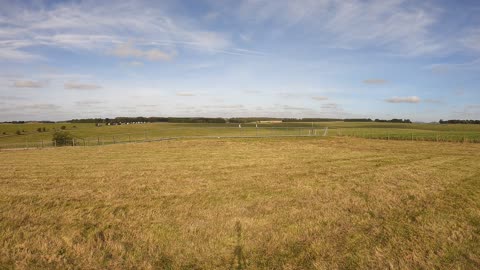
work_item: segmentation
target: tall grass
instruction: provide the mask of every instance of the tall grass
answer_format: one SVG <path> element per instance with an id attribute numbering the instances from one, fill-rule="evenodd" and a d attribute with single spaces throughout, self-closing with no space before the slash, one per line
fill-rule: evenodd
<path id="1" fill-rule="evenodd" d="M 477 269 L 480 264 L 480 162 L 480 145 L 372 140 L 352 138 L 306 138 L 219 139 L 215 140 L 197 139 L 87 147 L 0 152 L 0 269 L 269 269 Z"/>

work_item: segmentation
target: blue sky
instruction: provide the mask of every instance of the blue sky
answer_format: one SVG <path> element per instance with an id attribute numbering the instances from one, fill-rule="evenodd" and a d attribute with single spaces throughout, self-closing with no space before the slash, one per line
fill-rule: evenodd
<path id="1" fill-rule="evenodd" d="M 371 118 L 409 118 L 416 121 L 437 121 L 441 119 L 480 119 L 480 1 L 440 1 L 375 0 L 369 1 L 328 0 L 266 1 L 262 0 L 120 1 L 18 1 L 0 0 L 0 121 L 17 120 L 62 120 L 76 118 L 129 116 L 193 116 L 226 117 L 241 116 Z"/>

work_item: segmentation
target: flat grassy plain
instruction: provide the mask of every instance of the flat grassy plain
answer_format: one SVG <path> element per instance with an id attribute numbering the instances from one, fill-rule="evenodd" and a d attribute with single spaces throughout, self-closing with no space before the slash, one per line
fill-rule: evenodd
<path id="1" fill-rule="evenodd" d="M 127 269 L 132 268 L 155 269 L 475 269 L 480 269 L 480 144 L 437 143 L 435 142 L 369 140 L 357 138 L 306 137 L 300 138 L 195 139 L 88 147 L 70 147 L 0 152 L 0 269 Z"/>
<path id="2" fill-rule="evenodd" d="M 15 124 L 0 124 L 0 148 L 17 148 L 51 146 L 53 132 L 63 126 L 75 137 L 77 145 L 92 145 L 151 140 L 171 137 L 232 136 L 268 136 L 283 135 L 292 136 L 323 135 L 323 131 L 327 126 L 329 130 L 328 135 L 337 136 L 350 136 L 374 139 L 409 140 L 436 141 L 463 142 L 480 143 L 480 125 L 467 125 L 463 124 L 451 125 L 427 124 L 380 123 L 372 122 L 325 122 L 305 123 L 288 122 L 286 123 L 260 123 L 256 129 L 255 123 L 242 124 L 242 129 L 236 123 L 228 124 L 164 123 L 154 123 L 131 125 L 107 126 L 96 127 L 93 123 L 80 123 L 76 124 L 68 123 L 57 123 L 47 124 L 37 123 Z M 37 128 L 45 128 L 47 132 L 37 132 Z M 17 135 L 15 131 L 22 131 L 21 135 Z"/>

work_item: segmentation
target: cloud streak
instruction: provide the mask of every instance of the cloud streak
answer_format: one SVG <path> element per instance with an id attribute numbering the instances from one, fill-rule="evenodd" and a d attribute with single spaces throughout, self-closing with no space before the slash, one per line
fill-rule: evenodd
<path id="1" fill-rule="evenodd" d="M 391 103 L 414 103 L 412 104 L 420 103 L 421 99 L 420 98 L 416 96 L 412 96 L 402 97 L 395 96 L 395 97 L 385 99 L 386 102 Z"/>
<path id="2" fill-rule="evenodd" d="M 252 54 L 256 52 L 247 52 L 235 47 L 229 35 L 216 31 L 205 30 L 187 18 L 168 14 L 166 5 L 160 6 L 144 1 L 127 1 L 115 4 L 100 3 L 91 1 L 85 1 L 73 3 L 60 3 L 49 7 L 39 4 L 36 8 L 13 4 L 5 7 L 6 11 L 0 15 L 0 21 L 3 25 L 0 29 L 0 59 L 14 61 L 27 61 L 45 59 L 44 55 L 31 53 L 28 49 L 47 46 L 75 51 L 91 51 L 109 54 L 116 45 L 113 55 L 125 57 L 138 57 L 153 60 L 164 60 L 173 58 L 174 53 L 166 53 L 163 49 L 167 48 L 174 52 L 177 47 L 199 51 L 234 54 Z M 147 51 L 127 45 L 121 46 L 134 39 L 136 44 L 151 47 Z"/>
<path id="3" fill-rule="evenodd" d="M 170 60 L 174 58 L 176 54 L 175 52 L 169 53 L 164 52 L 157 49 L 143 50 L 134 47 L 133 42 L 128 42 L 130 43 L 120 44 L 112 51 L 112 55 L 125 58 L 140 58 L 152 61 L 157 61 L 162 60 L 166 61 Z"/>
<path id="4" fill-rule="evenodd" d="M 364 84 L 375 85 L 382 85 L 387 83 L 387 81 L 383 79 L 367 79 L 363 81 Z"/>
<path id="5" fill-rule="evenodd" d="M 36 81 L 22 80 L 18 80 L 20 81 L 16 81 L 13 83 L 13 87 L 18 88 L 42 88 L 46 85 L 45 84 L 44 82 Z"/>
<path id="6" fill-rule="evenodd" d="M 323 101 L 328 100 L 328 97 L 324 96 L 314 96 L 310 98 L 317 101 Z"/>
<path id="7" fill-rule="evenodd" d="M 64 88 L 66 89 L 75 90 L 95 90 L 103 88 L 99 85 L 95 84 L 91 84 L 72 82 L 68 82 L 64 84 Z"/>
<path id="8" fill-rule="evenodd" d="M 195 94 L 191 92 L 177 92 L 176 94 L 177 96 L 190 97 L 195 96 Z"/>

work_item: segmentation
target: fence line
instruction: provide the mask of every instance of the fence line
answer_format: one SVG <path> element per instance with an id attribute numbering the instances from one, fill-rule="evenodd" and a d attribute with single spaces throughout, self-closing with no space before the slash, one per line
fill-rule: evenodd
<path id="1" fill-rule="evenodd" d="M 420 141 L 443 142 L 471 143 L 480 143 L 480 134 L 476 133 L 458 133 L 436 132 L 426 132 L 422 133 L 418 132 L 403 132 L 381 131 L 373 132 L 350 130 L 337 130 L 336 135 L 344 137 L 353 137 L 369 139 L 392 140 Z"/>
<path id="2" fill-rule="evenodd" d="M 142 132 L 135 132 L 115 134 L 107 134 L 85 137 L 75 137 L 71 140 L 62 142 L 58 142 L 50 140 L 26 140 L 22 142 L 4 144 L 0 144 L 0 150 L 13 149 L 26 149 L 56 147 L 61 145 L 72 146 L 92 146 L 122 143 L 131 143 L 180 139 L 207 138 L 258 138 L 281 137 L 293 137 L 328 136 L 329 134 L 339 136 L 355 137 L 369 139 L 422 141 L 476 143 L 480 143 L 480 133 L 467 133 L 429 132 L 407 131 L 379 131 L 347 129 L 331 129 L 320 127 L 248 127 L 203 127 L 171 128 L 160 130 L 146 130 Z"/>
<path id="3" fill-rule="evenodd" d="M 295 137 L 328 136 L 328 128 L 282 127 L 264 127 L 260 128 L 252 127 L 235 128 L 227 127 L 228 132 L 220 133 L 213 135 L 210 128 L 198 128 L 198 130 L 187 128 L 183 128 L 184 134 L 195 133 L 199 134 L 188 135 L 174 134 L 168 135 L 172 129 L 168 129 L 156 131 L 150 131 L 127 133 L 102 135 L 86 137 L 74 137 L 70 140 L 62 141 L 55 141 L 51 140 L 29 141 L 27 140 L 23 143 L 18 143 L 0 144 L 0 150 L 21 149 L 32 149 L 53 147 L 62 146 L 94 146 L 125 143 L 133 143 L 181 139 L 206 138 L 260 138 L 283 137 Z M 181 129 L 177 128 L 173 129 L 177 131 Z M 159 133 L 168 133 L 166 134 L 157 134 Z"/>

